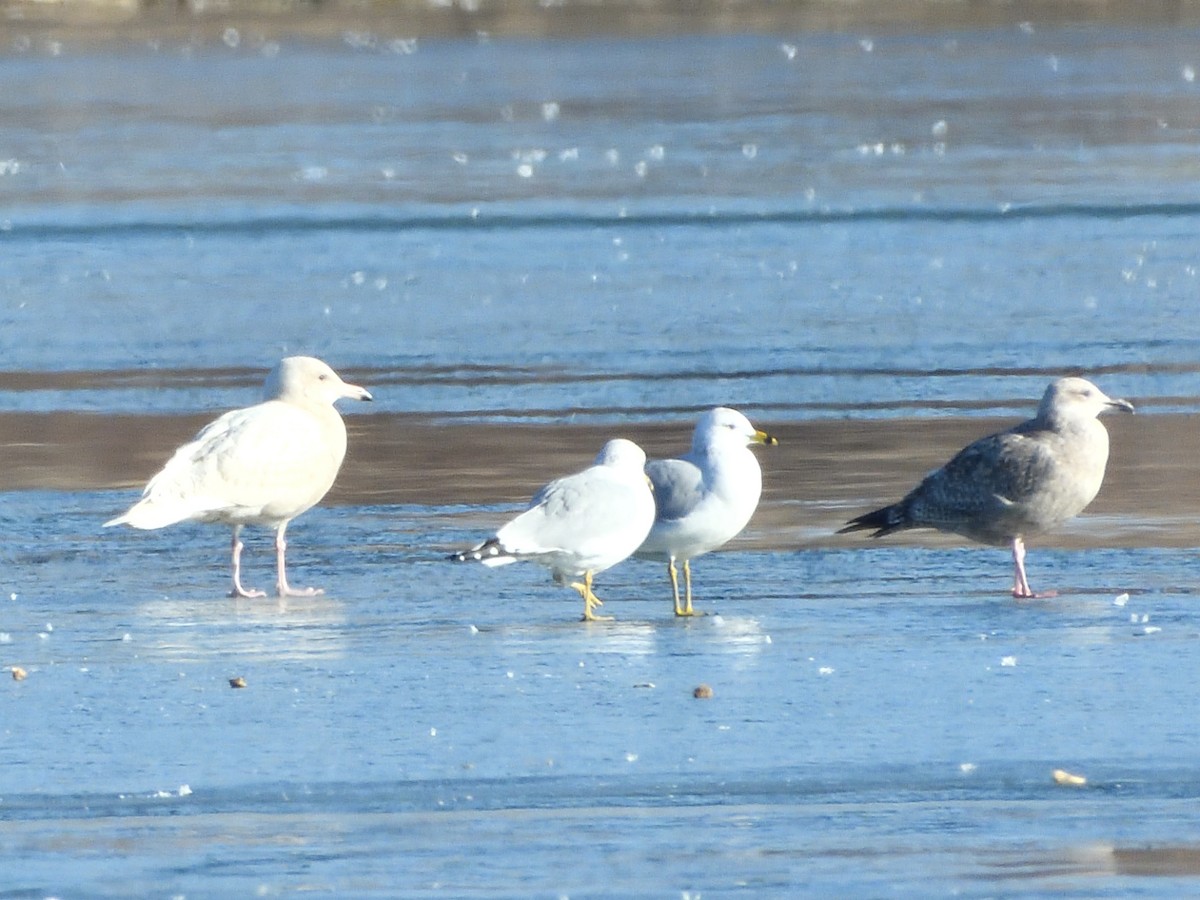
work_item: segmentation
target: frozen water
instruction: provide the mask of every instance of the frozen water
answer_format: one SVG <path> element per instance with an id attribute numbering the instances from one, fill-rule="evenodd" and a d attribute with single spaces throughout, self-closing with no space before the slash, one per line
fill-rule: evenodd
<path id="1" fill-rule="evenodd" d="M 532 41 L 431 39 L 355 29 L 328 42 L 238 31 L 97 49 L 42 37 L 16 19 L 0 63 L 0 345 L 4 470 L 0 668 L 23 668 L 25 680 L 0 679 L 0 855 L 6 892 L 20 896 L 240 895 L 322 891 L 333 895 L 558 896 L 1189 894 L 1200 871 L 1200 691 L 1196 679 L 1194 443 L 1198 354 L 1194 64 L 1198 35 L 1189 25 L 1063 28 L 1040 23 L 977 31 Z M 744 541 L 705 560 L 705 605 L 720 614 L 681 623 L 663 606 L 659 565 L 629 561 L 605 574 L 616 623 L 580 626 L 572 602 L 535 570 L 486 580 L 441 558 L 513 509 L 601 429 L 650 432 L 665 453 L 684 440 L 699 409 L 737 405 L 783 439 L 765 465 L 766 495 Z M 331 593 L 281 604 L 220 597 L 225 554 L 198 525 L 132 542 L 98 529 L 162 457 L 213 414 L 242 404 L 274 360 L 294 352 L 320 356 L 374 391 L 379 410 L 348 417 L 351 452 L 335 497 L 297 522 L 293 568 Z M 1087 372 L 1150 415 L 1113 426 L 1113 461 L 1094 513 L 1037 557 L 1056 600 L 1018 604 L 987 587 L 1004 555 L 946 540 L 865 548 L 830 536 L 852 510 L 891 498 L 897 458 L 917 477 L 994 420 L 1026 418 L 1045 383 L 1066 370 Z M 503 468 L 513 442 L 537 448 L 528 470 Z M 462 488 L 495 485 L 486 498 L 451 494 L 447 470 Z M 250 534 L 247 565 L 262 566 L 267 540 Z M 1085 786 L 1055 785 L 1058 770 L 1086 776 Z"/>

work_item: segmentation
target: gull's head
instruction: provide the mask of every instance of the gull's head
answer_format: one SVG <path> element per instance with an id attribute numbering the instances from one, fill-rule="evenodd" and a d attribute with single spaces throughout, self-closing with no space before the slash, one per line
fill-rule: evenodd
<path id="1" fill-rule="evenodd" d="M 1127 400 L 1110 398 L 1094 384 L 1080 377 L 1065 377 L 1052 382 L 1048 387 L 1040 403 L 1038 413 L 1039 417 L 1050 422 L 1077 421 L 1093 419 L 1108 411 L 1134 412 L 1134 406 Z"/>
<path id="2" fill-rule="evenodd" d="M 641 473 L 646 463 L 646 454 L 639 445 L 627 439 L 619 438 L 608 441 L 597 456 L 594 464 L 624 469 Z"/>
<path id="3" fill-rule="evenodd" d="M 778 440 L 766 432 L 757 429 L 742 413 L 727 407 L 717 407 L 704 414 L 697 423 L 693 439 L 693 450 L 699 451 L 716 446 L 746 446 L 751 444 L 778 445 Z"/>
<path id="4" fill-rule="evenodd" d="M 264 386 L 265 399 L 277 399 L 295 403 L 325 405 L 332 405 L 339 399 L 373 400 L 371 394 L 361 387 L 344 382 L 332 368 L 322 361 L 312 357 L 296 356 L 282 359 L 270 372 Z"/>

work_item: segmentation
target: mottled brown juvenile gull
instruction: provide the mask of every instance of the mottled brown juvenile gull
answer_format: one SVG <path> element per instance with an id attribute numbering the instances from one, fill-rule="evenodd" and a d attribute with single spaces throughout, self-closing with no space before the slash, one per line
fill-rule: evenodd
<path id="1" fill-rule="evenodd" d="M 279 597 L 321 594 L 320 589 L 289 587 L 285 571 L 286 529 L 290 521 L 320 501 L 332 486 L 346 452 L 346 428 L 333 404 L 340 398 L 371 400 L 371 395 L 363 388 L 345 383 L 326 363 L 312 357 L 291 357 L 281 360 L 265 380 L 265 402 L 226 413 L 200 431 L 193 440 L 180 448 L 146 487 L 141 500 L 123 514 L 103 524 L 107 526 L 126 524 L 138 529 L 155 529 L 187 520 L 224 523 L 232 527 L 232 597 L 262 597 L 266 593 L 243 588 L 240 575 L 241 529 L 246 524 L 273 526 L 277 559 L 277 590 Z"/>
<path id="2" fill-rule="evenodd" d="M 839 533 L 874 528 L 874 538 L 905 529 L 927 527 L 958 534 L 981 543 L 1011 547 L 1014 567 L 1013 597 L 1038 597 L 1030 588 L 1024 567 L 1025 537 L 1053 529 L 1082 511 L 1094 499 L 1103 481 L 1109 449 L 1108 433 L 1096 417 L 1109 410 L 1132 412 L 1134 406 L 1124 399 L 1111 399 L 1091 382 L 1075 376 L 1053 381 L 1046 390 L 1035 417 L 1008 430 L 980 439 L 963 449 L 945 465 L 931 473 L 901 501 L 851 520 Z"/>
<path id="3" fill-rule="evenodd" d="M 589 469 L 548 483 L 533 497 L 528 508 L 497 531 L 494 536 L 468 550 L 450 555 L 456 561 L 478 561 L 490 567 L 528 559 L 550 570 L 555 582 L 576 589 L 584 600 L 584 621 L 598 620 L 594 609 L 602 604 L 592 590 L 593 577 L 627 558 L 639 547 L 653 523 L 655 508 L 649 482 L 643 470 L 646 454 L 637 444 L 625 439 L 613 439 L 606 444 Z"/>
<path id="4" fill-rule="evenodd" d="M 744 529 L 757 507 L 761 492 L 762 478 L 759 462 L 748 446 L 752 444 L 776 445 L 777 439 L 755 428 L 741 412 L 720 406 L 702 415 L 695 428 L 690 452 L 680 458 L 649 461 L 645 467 L 653 485 L 656 508 L 655 523 L 635 557 L 667 563 L 676 616 L 693 616 L 690 560 L 722 546 Z M 682 561 L 685 585 L 685 601 L 681 603 L 676 562 Z"/>

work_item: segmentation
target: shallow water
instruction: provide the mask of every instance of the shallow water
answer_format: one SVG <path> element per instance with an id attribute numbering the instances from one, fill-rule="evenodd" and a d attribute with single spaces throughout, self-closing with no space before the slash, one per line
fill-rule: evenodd
<path id="1" fill-rule="evenodd" d="M 1179 28 L 1020 28 L 934 33 L 529 41 L 423 40 L 399 33 L 310 42 L 269 35 L 95 47 L 26 42 L 12 22 L 0 64 L 0 419 L 5 425 L 0 663 L 29 673 L 0 684 L 0 894 L 19 896 L 229 895 L 299 893 L 469 896 L 1019 894 L 1173 896 L 1195 890 L 1200 848 L 1193 500 L 1196 348 L 1195 31 Z M 609 432 L 629 433 L 660 454 L 682 445 L 698 408 L 733 403 L 785 438 L 764 460 L 765 503 L 743 540 L 695 564 L 699 619 L 675 622 L 660 567 L 630 561 L 598 580 L 614 623 L 579 624 L 578 600 L 531 567 L 488 571 L 445 563 L 443 553 L 492 529 L 543 480 L 586 462 Z M 376 394 L 373 409 L 347 409 L 352 450 L 338 491 L 289 530 L 293 582 L 324 585 L 326 596 L 283 603 L 224 599 L 227 536 L 197 525 L 148 534 L 99 530 L 169 452 L 215 411 L 252 401 L 266 365 L 285 352 L 315 352 Z M 1027 413 L 1051 376 L 1081 370 L 1149 415 L 1114 420 L 1111 477 L 1090 515 L 1030 548 L 1030 577 L 1057 599 L 1013 603 L 1004 552 L 921 535 L 881 543 L 830 535 L 847 516 L 891 497 L 969 438 Z M 269 541 L 253 535 L 247 581 L 269 582 Z M 1086 775 L 1086 787 L 1056 786 L 1056 767 Z"/>

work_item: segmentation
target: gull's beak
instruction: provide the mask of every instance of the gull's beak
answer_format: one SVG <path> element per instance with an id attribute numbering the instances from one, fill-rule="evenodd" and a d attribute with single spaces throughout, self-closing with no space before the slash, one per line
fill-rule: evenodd
<path id="1" fill-rule="evenodd" d="M 766 432 L 760 430 L 756 430 L 751 441 L 768 446 L 775 446 L 779 443 L 778 439 Z"/>
<path id="2" fill-rule="evenodd" d="M 1132 403 L 1124 399 L 1114 399 L 1110 398 L 1106 405 L 1106 411 L 1117 411 L 1129 413 L 1135 413 L 1135 408 Z"/>
<path id="3" fill-rule="evenodd" d="M 348 384 L 344 384 L 344 390 L 342 396 L 348 399 L 364 401 L 372 401 L 373 397 L 366 389 L 356 385 Z"/>

